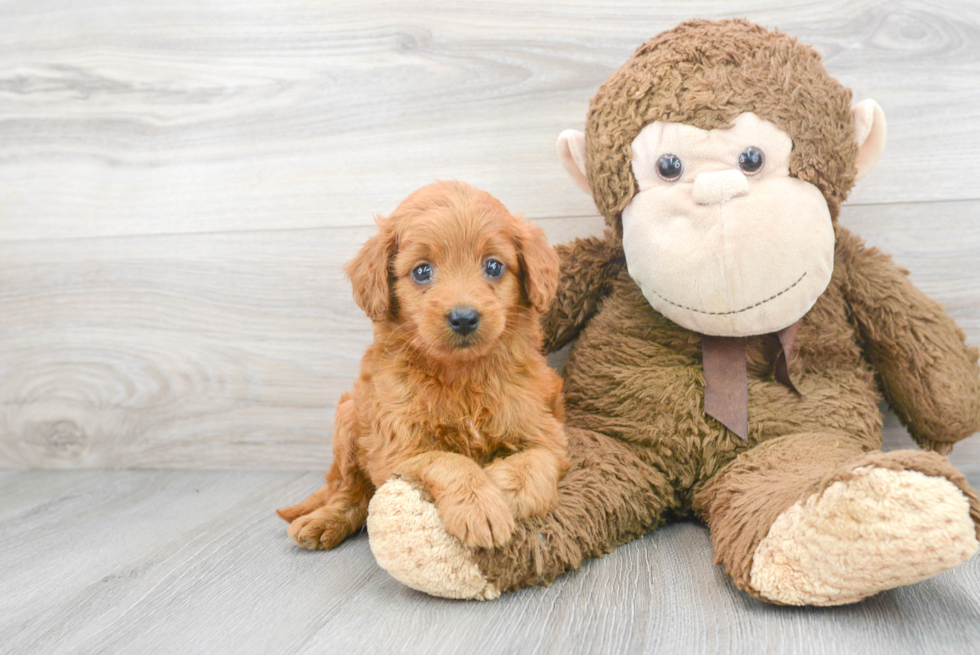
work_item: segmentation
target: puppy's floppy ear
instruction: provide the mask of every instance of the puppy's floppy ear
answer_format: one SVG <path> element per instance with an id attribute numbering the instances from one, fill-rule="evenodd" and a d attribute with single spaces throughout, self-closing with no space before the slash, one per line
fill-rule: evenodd
<path id="1" fill-rule="evenodd" d="M 530 223 L 521 222 L 515 239 L 519 256 L 523 286 L 526 297 L 533 308 L 540 313 L 546 312 L 557 290 L 559 279 L 559 258 L 554 249 L 550 246 L 542 229 Z"/>
<path id="2" fill-rule="evenodd" d="M 390 291 L 390 266 L 395 253 L 396 243 L 395 233 L 390 219 L 377 218 L 378 232 L 365 242 L 355 257 L 345 265 L 345 271 L 352 284 L 355 301 L 372 321 L 381 321 L 387 316 L 391 305 Z"/>

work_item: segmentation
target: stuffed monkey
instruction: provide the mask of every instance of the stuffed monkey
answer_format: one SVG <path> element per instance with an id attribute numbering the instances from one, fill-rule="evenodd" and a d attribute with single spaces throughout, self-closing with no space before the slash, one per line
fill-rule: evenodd
<path id="1" fill-rule="evenodd" d="M 590 105 L 585 134 L 567 131 L 559 137 L 559 157 L 576 182 L 591 194 L 609 226 L 606 236 L 560 245 L 562 284 L 544 324 L 549 351 L 574 341 L 564 374 L 571 467 L 560 485 L 560 502 L 550 515 L 519 522 L 511 542 L 497 549 L 468 550 L 446 533 L 424 491 L 410 479 L 392 479 L 372 500 L 367 524 L 377 563 L 405 584 L 437 596 L 485 599 L 552 579 L 677 517 L 694 515 L 708 524 L 717 561 L 740 589 L 765 602 L 798 605 L 838 605 L 935 575 L 963 562 L 978 550 L 978 495 L 942 454 L 980 428 L 978 353 L 943 309 L 913 286 L 904 271 L 837 223 L 840 206 L 856 180 L 867 174 L 883 149 L 886 121 L 873 100 L 851 106 L 851 92 L 827 74 L 816 52 L 782 33 L 741 21 L 690 21 L 647 42 L 600 89 Z M 881 394 L 924 450 L 882 452 Z"/>

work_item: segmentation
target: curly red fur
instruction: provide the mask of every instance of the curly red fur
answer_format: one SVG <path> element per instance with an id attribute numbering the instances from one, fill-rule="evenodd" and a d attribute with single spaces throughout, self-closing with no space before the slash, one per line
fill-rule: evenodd
<path id="1" fill-rule="evenodd" d="M 462 183 L 439 182 L 414 191 L 389 217 L 378 219 L 378 231 L 347 266 L 357 303 L 374 322 L 374 341 L 365 354 L 352 392 L 342 397 L 335 414 L 334 461 L 325 486 L 298 505 L 278 511 L 290 523 L 289 535 L 306 548 L 332 548 L 363 525 L 373 490 L 394 475 L 408 475 L 422 482 L 432 495 L 447 530 L 472 547 L 499 546 L 509 541 L 515 520 L 548 512 L 556 503 L 558 482 L 568 465 L 560 378 L 541 355 L 542 337 L 538 316 L 549 306 L 558 285 L 558 258 L 540 229 L 515 217 L 493 196 Z M 453 331 L 446 321 L 451 309 L 462 306 L 474 308 L 481 318 L 477 329 L 465 336 Z M 424 261 L 432 267 L 432 279 L 423 285 L 414 280 L 411 271 Z M 483 268 L 490 257 L 504 264 L 500 279 L 487 278 Z"/>

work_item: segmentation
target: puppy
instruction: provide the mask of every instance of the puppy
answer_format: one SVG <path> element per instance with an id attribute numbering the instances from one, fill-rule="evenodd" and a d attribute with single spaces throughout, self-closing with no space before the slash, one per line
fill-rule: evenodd
<path id="1" fill-rule="evenodd" d="M 510 538 L 517 518 L 543 514 L 556 504 L 558 483 L 568 466 L 560 379 L 540 353 L 542 338 L 538 317 L 549 306 L 558 285 L 559 261 L 540 229 L 513 216 L 490 194 L 459 182 L 439 182 L 414 191 L 388 218 L 378 218 L 378 230 L 346 267 L 357 303 L 374 322 L 374 341 L 365 354 L 352 392 L 342 395 L 335 412 L 334 459 L 324 487 L 299 504 L 277 511 L 290 525 L 287 532 L 302 548 L 333 548 L 365 524 L 369 502 L 376 488 L 395 475 L 412 476 L 428 489 L 447 531 L 471 547 L 503 546 Z"/>

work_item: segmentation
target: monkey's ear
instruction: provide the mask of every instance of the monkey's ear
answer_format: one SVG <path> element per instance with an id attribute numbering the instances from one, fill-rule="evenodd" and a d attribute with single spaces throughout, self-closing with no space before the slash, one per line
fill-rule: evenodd
<path id="1" fill-rule="evenodd" d="M 345 265 L 345 271 L 352 284 L 354 297 L 358 305 L 372 321 L 381 321 L 387 316 L 390 308 L 390 286 L 389 281 L 391 261 L 395 252 L 395 232 L 389 219 L 378 218 L 378 232 L 365 243 L 354 258 Z"/>
<path id="2" fill-rule="evenodd" d="M 571 129 L 563 131 L 559 136 L 557 143 L 557 152 L 560 161 L 577 186 L 587 193 L 591 195 L 591 189 L 586 175 L 587 155 L 584 133 Z"/>
<path id="3" fill-rule="evenodd" d="M 873 100 L 867 99 L 852 107 L 851 116 L 859 151 L 856 162 L 857 170 L 856 180 L 860 180 L 868 174 L 879 158 L 884 150 L 886 134 L 886 122 L 884 114 L 879 105 Z"/>
<path id="4" fill-rule="evenodd" d="M 547 311 L 556 293 L 559 281 L 559 270 L 560 264 L 557 252 L 549 244 L 543 229 L 531 223 L 522 223 L 516 241 L 521 268 L 521 276 L 526 297 L 535 311 L 542 313 Z"/>

